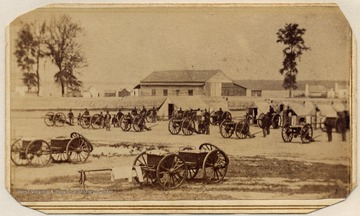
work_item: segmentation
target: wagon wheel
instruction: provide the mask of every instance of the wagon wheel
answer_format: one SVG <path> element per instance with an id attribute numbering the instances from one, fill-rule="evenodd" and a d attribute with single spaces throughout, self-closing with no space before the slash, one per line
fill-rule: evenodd
<path id="1" fill-rule="evenodd" d="M 185 162 L 183 158 L 176 154 L 171 154 L 164 156 L 160 161 L 157 167 L 156 174 L 157 181 L 158 181 L 160 186 L 165 190 L 169 189 L 173 189 L 179 187 L 186 180 L 187 174 L 187 167 Z"/>
<path id="2" fill-rule="evenodd" d="M 51 157 L 53 161 L 58 162 L 63 162 L 68 161 L 68 157 L 66 152 L 61 151 L 57 151 L 54 149 L 52 149 L 52 152 Z"/>
<path id="3" fill-rule="evenodd" d="M 82 135 L 76 132 L 72 132 L 70 135 L 71 138 L 74 138 L 79 137 L 83 139 L 85 139 L 85 140 L 90 146 L 90 152 L 94 151 L 93 150 L 93 147 L 90 141 L 87 139 Z"/>
<path id="4" fill-rule="evenodd" d="M 131 128 L 131 120 L 130 118 L 126 116 L 122 116 L 120 120 L 120 128 L 124 131 L 129 131 Z"/>
<path id="5" fill-rule="evenodd" d="M 141 132 L 143 129 L 140 124 L 141 124 L 141 120 L 142 116 L 140 115 L 137 116 L 136 115 L 133 121 L 133 122 L 132 126 L 133 124 L 133 129 L 137 132 Z"/>
<path id="6" fill-rule="evenodd" d="M 21 139 L 17 139 L 11 146 L 11 160 L 15 165 L 19 166 L 23 166 L 28 164 L 29 162 L 26 157 L 25 150 L 22 146 L 22 141 Z"/>
<path id="7" fill-rule="evenodd" d="M 249 126 L 243 122 L 238 122 L 236 125 L 235 129 L 235 133 L 238 138 L 241 139 L 245 139 L 247 136 L 249 130 Z"/>
<path id="8" fill-rule="evenodd" d="M 217 149 L 219 149 L 218 147 L 210 143 L 204 143 L 199 146 L 199 150 L 210 151 Z"/>
<path id="9" fill-rule="evenodd" d="M 203 172 L 204 178 L 207 183 L 217 183 L 221 181 L 225 176 L 226 175 L 229 162 L 229 160 L 227 156 L 223 151 L 219 149 L 215 149 L 208 153 L 205 158 L 203 162 Z"/>
<path id="10" fill-rule="evenodd" d="M 195 124 L 194 120 L 190 119 L 187 119 L 187 118 L 183 120 L 181 126 L 182 131 L 184 135 L 189 136 L 187 135 L 192 135 L 195 130 Z"/>
<path id="11" fill-rule="evenodd" d="M 50 162 L 51 158 L 51 150 L 50 146 L 46 141 L 42 140 L 35 140 L 31 142 L 30 143 L 26 149 L 26 157 L 30 165 L 37 167 L 41 167 L 46 165 Z"/>
<path id="12" fill-rule="evenodd" d="M 275 129 L 279 128 L 280 124 L 281 118 L 279 114 L 274 114 L 276 115 L 273 115 L 272 119 L 271 123 L 272 121 L 272 125 L 273 129 Z"/>
<path id="13" fill-rule="evenodd" d="M 220 134 L 225 138 L 230 138 L 232 135 L 233 134 L 233 130 L 230 124 L 228 124 L 232 122 L 225 120 L 220 124 Z"/>
<path id="14" fill-rule="evenodd" d="M 210 114 L 210 124 L 215 125 L 217 124 L 217 116 L 213 110 Z"/>
<path id="15" fill-rule="evenodd" d="M 102 128 L 103 124 L 103 120 L 101 115 L 100 114 L 96 114 L 92 116 L 90 121 L 91 123 L 91 127 L 94 129 L 98 129 Z"/>
<path id="16" fill-rule="evenodd" d="M 54 119 L 55 126 L 62 127 L 66 122 L 66 117 L 64 113 L 60 112 L 59 112 L 55 114 Z"/>
<path id="17" fill-rule="evenodd" d="M 172 117 L 169 121 L 168 125 L 168 129 L 171 134 L 174 135 L 178 134 L 181 130 L 181 121 L 175 117 Z"/>
<path id="18" fill-rule="evenodd" d="M 88 140 L 82 137 L 75 137 L 70 140 L 66 147 L 66 152 L 68 160 L 72 163 L 84 163 L 88 158 L 90 154 L 91 150 L 91 145 L 88 141 Z"/>
<path id="19" fill-rule="evenodd" d="M 138 155 L 135 159 L 133 163 L 132 170 L 135 170 L 136 172 L 136 168 L 134 167 L 140 167 L 141 171 L 141 173 L 140 173 L 142 176 L 145 184 L 154 184 L 156 181 L 156 172 L 154 168 L 153 170 L 149 169 L 149 168 L 147 160 L 147 156 L 146 152 L 142 152 L 142 153 Z M 137 183 L 141 184 L 141 183 L 138 177 L 133 177 L 133 180 Z M 138 174 L 139 176 L 139 173 Z"/>
<path id="20" fill-rule="evenodd" d="M 258 118 L 257 121 L 258 126 L 261 128 L 265 127 L 264 126 L 264 125 L 263 122 L 264 124 L 263 119 L 265 118 L 265 114 L 263 113 L 261 113 Z"/>
<path id="21" fill-rule="evenodd" d="M 44 121 L 47 126 L 52 126 L 56 123 L 53 121 L 54 117 L 55 114 L 52 112 L 48 112 L 44 117 Z"/>
<path id="22" fill-rule="evenodd" d="M 293 133 L 291 129 L 289 124 L 286 124 L 282 129 L 282 133 L 281 133 L 283 141 L 286 142 L 291 142 L 291 141 L 293 137 Z"/>
<path id="23" fill-rule="evenodd" d="M 89 128 L 91 124 L 91 117 L 89 116 L 82 115 L 80 121 L 80 126 L 85 129 Z"/>
<path id="24" fill-rule="evenodd" d="M 302 143 L 308 143 L 312 141 L 313 134 L 313 130 L 311 125 L 309 124 L 305 124 L 302 128 L 300 132 L 300 136 L 302 141 Z"/>
<path id="25" fill-rule="evenodd" d="M 322 117 L 320 121 L 320 127 L 323 132 L 326 132 L 326 126 L 325 125 L 326 117 Z"/>

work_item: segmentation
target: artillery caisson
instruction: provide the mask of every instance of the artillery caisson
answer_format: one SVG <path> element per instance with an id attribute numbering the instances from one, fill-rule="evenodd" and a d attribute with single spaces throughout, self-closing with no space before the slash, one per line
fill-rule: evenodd
<path id="1" fill-rule="evenodd" d="M 37 167 L 41 167 L 46 165 L 52 160 L 55 162 L 63 162 L 80 163 L 84 163 L 88 158 L 93 149 L 92 145 L 86 138 L 79 134 L 75 132 L 70 134 L 70 138 L 59 137 L 50 140 L 50 142 L 40 139 L 19 139 L 14 142 L 11 146 L 11 159 L 14 164 L 18 166 L 25 165 L 31 165 Z"/>
<path id="2" fill-rule="evenodd" d="M 236 137 L 240 139 L 245 139 L 250 133 L 250 128 L 248 122 L 245 120 L 247 119 L 243 119 L 238 122 L 227 120 L 223 121 L 220 125 L 220 134 L 225 138 L 229 138 L 235 133 Z"/>
<path id="3" fill-rule="evenodd" d="M 133 163 L 133 170 L 138 174 L 132 179 L 139 184 L 158 184 L 165 190 L 178 188 L 180 186 L 187 180 L 194 179 L 202 168 L 202 177 L 205 183 L 217 183 L 222 181 L 226 175 L 229 162 L 228 156 L 221 150 L 212 144 L 204 143 L 197 149 L 190 147 L 181 148 L 178 153 L 170 153 L 162 151 L 156 151 L 152 150 L 143 152 L 137 156 Z"/>

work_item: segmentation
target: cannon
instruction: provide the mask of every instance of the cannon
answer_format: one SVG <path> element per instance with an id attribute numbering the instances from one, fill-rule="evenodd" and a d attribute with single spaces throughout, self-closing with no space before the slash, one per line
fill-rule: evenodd
<path id="1" fill-rule="evenodd" d="M 225 138 L 230 138 L 235 132 L 236 137 L 240 139 L 245 139 L 250 133 L 250 129 L 248 121 L 245 119 L 243 119 L 238 122 L 228 120 L 224 120 L 220 125 L 220 134 Z"/>
<path id="2" fill-rule="evenodd" d="M 232 120 L 232 116 L 230 112 L 226 111 L 221 113 L 222 112 L 216 111 L 214 111 L 210 113 L 210 123 L 213 125 L 218 125 L 218 124 L 220 125 L 224 120 L 228 120 L 230 121 Z"/>
<path id="3" fill-rule="evenodd" d="M 44 121 L 47 126 L 56 126 L 60 127 L 67 123 L 66 121 L 66 117 L 64 113 L 60 112 L 56 113 L 56 114 L 53 112 L 47 112 L 45 116 L 44 117 Z"/>
<path id="4" fill-rule="evenodd" d="M 48 164 L 51 160 L 54 162 L 63 162 L 80 163 L 84 163 L 88 158 L 93 149 L 93 147 L 89 140 L 88 140 L 83 136 L 78 133 L 74 132 L 71 133 L 69 138 L 61 137 L 53 138 L 48 142 L 42 139 L 19 139 L 14 142 L 11 146 L 11 160 L 15 165 L 20 166 L 27 165 L 31 165 L 35 167 L 42 167 Z"/>
<path id="5" fill-rule="evenodd" d="M 79 121 L 80 126 L 85 129 L 89 128 L 91 125 L 91 120 L 92 116 L 91 115 L 87 115 L 83 114 L 83 116 L 82 114 Z"/>
<path id="6" fill-rule="evenodd" d="M 311 125 L 309 124 L 299 125 L 291 126 L 290 124 L 286 124 L 282 129 L 281 135 L 284 142 L 291 142 L 294 137 L 296 137 L 295 138 L 299 136 L 301 139 L 302 143 L 308 143 L 312 141 L 313 141 L 313 129 Z"/>
<path id="7" fill-rule="evenodd" d="M 280 115 L 281 114 L 276 113 L 272 113 L 271 116 L 271 125 L 273 129 L 278 129 L 282 124 L 282 119 Z M 263 128 L 264 127 L 263 122 L 265 121 L 263 120 L 265 117 L 265 115 L 266 114 L 262 113 L 258 116 L 257 121 L 257 123 L 260 128 Z"/>
<path id="8" fill-rule="evenodd" d="M 202 171 L 202 178 L 205 183 L 217 183 L 222 181 L 226 175 L 229 162 L 228 156 L 219 148 L 209 143 L 205 143 L 200 145 L 197 149 L 193 147 L 186 147 L 182 148 L 176 153 L 171 153 L 163 151 L 157 151 L 151 150 L 140 153 L 135 159 L 133 163 L 133 169 L 138 174 L 132 179 L 139 184 L 158 184 L 162 188 L 166 190 L 173 189 L 180 187 L 186 180 L 190 180 L 195 178 L 199 172 L 200 168 Z"/>
<path id="9" fill-rule="evenodd" d="M 197 133 L 205 133 L 205 129 L 203 124 L 201 123 L 201 119 L 198 119 L 196 115 L 196 111 L 186 110 L 183 114 L 181 113 L 176 113 L 169 121 L 168 125 L 168 129 L 171 134 L 175 135 L 182 131 L 184 135 L 188 136 L 193 134 L 194 132 Z M 199 130 L 196 130 L 196 121 L 198 122 L 198 126 Z"/>

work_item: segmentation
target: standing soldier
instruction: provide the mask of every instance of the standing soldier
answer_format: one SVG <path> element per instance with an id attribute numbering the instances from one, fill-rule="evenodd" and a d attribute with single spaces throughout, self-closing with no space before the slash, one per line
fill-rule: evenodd
<path id="1" fill-rule="evenodd" d="M 110 125 L 111 115 L 109 113 L 108 109 L 106 112 L 105 119 L 105 124 L 106 130 L 110 131 L 110 127 L 111 123 Z"/>
<path id="2" fill-rule="evenodd" d="M 74 125 L 73 124 L 74 115 L 71 109 L 70 110 L 68 114 L 68 118 L 69 118 L 70 125 Z"/>
<path id="3" fill-rule="evenodd" d="M 271 115 L 269 111 L 267 114 L 265 114 L 262 121 L 263 121 L 263 137 L 267 137 L 265 136 L 270 134 L 271 116 Z"/>
<path id="4" fill-rule="evenodd" d="M 209 135 L 210 133 L 210 114 L 207 110 L 206 108 L 203 117 L 204 115 L 204 119 L 205 133 L 205 134 Z"/>
<path id="5" fill-rule="evenodd" d="M 326 118 L 324 123 L 326 130 L 326 132 L 328 136 L 328 142 L 331 142 L 332 140 L 332 134 L 333 124 L 331 119 L 330 118 Z"/>
<path id="6" fill-rule="evenodd" d="M 133 116 L 135 116 L 139 113 L 137 113 L 137 108 L 135 106 L 134 108 L 131 112 L 132 117 Z"/>
<path id="7" fill-rule="evenodd" d="M 146 117 L 147 111 L 147 110 L 144 105 L 142 109 L 140 112 L 140 114 L 144 116 L 145 117 Z"/>
<path id="8" fill-rule="evenodd" d="M 156 122 L 157 110 L 154 106 L 152 109 L 152 114 L 151 119 L 152 117 L 152 122 Z"/>

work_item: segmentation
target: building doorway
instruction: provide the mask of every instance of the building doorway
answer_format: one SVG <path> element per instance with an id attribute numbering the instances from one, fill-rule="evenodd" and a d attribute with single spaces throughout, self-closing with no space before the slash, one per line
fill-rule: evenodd
<path id="1" fill-rule="evenodd" d="M 174 104 L 170 104 L 169 102 L 168 107 L 168 118 L 170 119 L 171 118 L 175 108 L 174 109 Z"/>

